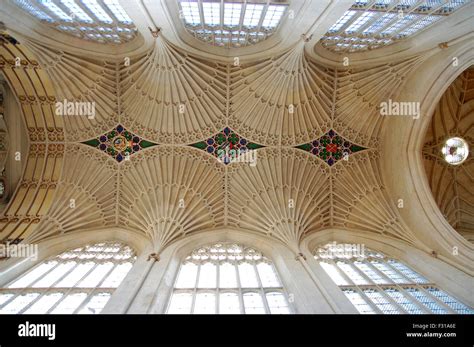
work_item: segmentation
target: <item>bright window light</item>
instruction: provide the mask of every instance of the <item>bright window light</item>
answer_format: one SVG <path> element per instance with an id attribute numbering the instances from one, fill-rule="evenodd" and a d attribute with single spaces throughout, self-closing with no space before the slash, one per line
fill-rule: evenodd
<path id="1" fill-rule="evenodd" d="M 80 21 L 91 22 L 92 22 L 92 20 L 83 10 L 80 6 L 78 6 L 74 0 L 61 0 L 61 3 L 70 9 L 70 14 L 76 16 Z"/>
<path id="2" fill-rule="evenodd" d="M 364 12 L 344 31 L 349 32 L 354 32 L 358 30 L 367 23 L 368 23 L 370 19 L 374 17 L 377 14 L 373 12 Z"/>
<path id="3" fill-rule="evenodd" d="M 329 30 L 329 32 L 336 32 L 340 30 L 357 12 L 355 11 L 347 11 Z"/>
<path id="4" fill-rule="evenodd" d="M 271 292 L 266 294 L 266 297 L 271 314 L 289 314 L 290 312 L 288 306 L 286 302 L 286 299 L 282 293 L 276 292 Z"/>
<path id="5" fill-rule="evenodd" d="M 203 4 L 203 8 L 204 18 L 205 24 L 213 26 L 215 25 L 219 25 L 220 23 L 220 3 L 210 2 L 204 2 Z"/>
<path id="6" fill-rule="evenodd" d="M 419 15 L 409 14 L 411 15 L 407 15 L 403 16 L 403 18 L 398 20 L 393 24 L 387 28 L 382 31 L 382 35 L 392 35 L 394 34 L 401 29 L 405 27 L 414 21 L 423 16 Z"/>
<path id="7" fill-rule="evenodd" d="M 391 0 L 377 0 L 375 3 L 376 6 L 384 6 L 388 5 L 393 1 Z"/>
<path id="8" fill-rule="evenodd" d="M 458 165 L 464 162 L 467 158 L 469 154 L 469 150 L 467 142 L 463 139 L 459 137 L 455 137 L 447 139 L 444 146 L 443 146 L 441 151 L 447 163 L 453 165 Z"/>
<path id="9" fill-rule="evenodd" d="M 77 313 L 97 314 L 104 308 L 111 295 L 120 284 L 131 268 L 136 257 L 134 251 L 124 244 L 112 242 L 104 242 L 93 245 L 89 245 L 65 252 L 44 261 L 8 284 L 4 288 L 0 288 L 0 313 L 31 314 L 64 313 L 68 314 Z M 116 248 L 116 252 L 109 251 Z"/>
<path id="10" fill-rule="evenodd" d="M 428 26 L 441 19 L 443 17 L 437 16 L 425 16 L 424 18 L 414 23 L 402 32 L 399 34 L 403 35 L 407 35 L 406 36 L 414 34 L 422 30 Z"/>
<path id="11" fill-rule="evenodd" d="M 119 21 L 123 23 L 132 23 L 131 19 L 126 13 L 122 7 L 119 3 L 118 0 L 104 0 L 104 3 L 110 10 Z"/>
<path id="12" fill-rule="evenodd" d="M 335 241 L 315 250 L 315 258 L 329 277 L 338 285 L 360 314 L 400 314 L 404 313 L 415 314 L 425 313 L 430 314 L 449 313 L 472 314 L 474 310 L 447 294 L 414 270 L 397 260 L 389 258 L 383 254 L 369 249 L 353 247 L 355 245 L 338 244 L 342 247 L 336 247 Z M 440 304 L 436 300 L 443 302 L 445 307 Z"/>
<path id="13" fill-rule="evenodd" d="M 377 32 L 381 30 L 396 18 L 397 14 L 391 13 L 386 13 L 372 24 L 364 30 L 363 34 L 372 34 Z"/>
<path id="14" fill-rule="evenodd" d="M 343 289 L 343 291 L 346 296 L 361 314 L 375 314 L 374 310 L 361 295 L 354 290 L 350 289 Z"/>
<path id="15" fill-rule="evenodd" d="M 374 1 L 356 0 L 348 11 L 332 26 L 321 40 L 321 44 L 329 50 L 340 52 L 354 52 L 377 48 L 389 45 L 403 38 L 417 33 L 425 29 L 435 22 L 440 20 L 466 4 L 467 0 L 429 0 L 425 1 L 411 0 L 378 0 Z M 357 37 L 360 41 L 347 41 L 346 36 Z M 346 35 L 335 37 L 342 29 Z M 364 38 L 372 38 L 371 42 L 361 40 Z"/>
<path id="16" fill-rule="evenodd" d="M 258 25 L 264 8 L 264 5 L 254 4 L 247 4 L 244 18 L 243 25 L 249 27 L 254 27 Z"/>
<path id="17" fill-rule="evenodd" d="M 107 23 L 112 23 L 113 21 L 112 19 L 97 2 L 96 0 L 82 0 L 82 1 L 86 7 L 87 6 L 90 11 L 101 21 Z"/>
<path id="18" fill-rule="evenodd" d="M 257 43 L 266 39 L 274 33 L 279 25 L 288 5 L 284 4 L 272 4 L 276 1 L 271 0 L 266 3 L 237 2 L 234 0 L 214 1 L 204 0 L 200 1 L 178 0 L 180 7 L 180 16 L 183 20 L 186 29 L 195 37 L 207 43 L 214 45 L 228 48 L 233 47 L 240 47 Z M 223 31 L 222 28 L 232 29 L 229 31 Z"/>
<path id="19" fill-rule="evenodd" d="M 40 10 L 28 0 L 15 0 L 15 2 L 18 6 L 27 11 L 34 16 L 42 20 L 51 22 L 54 21 L 52 17 L 46 14 L 44 11 Z"/>
<path id="20" fill-rule="evenodd" d="M 224 25 L 229 26 L 238 26 L 240 22 L 241 11 L 242 9 L 242 4 L 232 3 L 225 3 L 224 6 Z"/>
<path id="21" fill-rule="evenodd" d="M 77 29 L 73 27 L 69 26 L 61 25 L 62 26 L 58 26 L 58 30 L 59 29 L 66 31 L 77 31 Z"/>
<path id="22" fill-rule="evenodd" d="M 186 22 L 186 23 L 194 25 L 200 24 L 201 22 L 199 11 L 198 3 L 197 2 L 193 2 L 183 1 L 182 3 L 181 1 L 182 14 Z"/>
<path id="23" fill-rule="evenodd" d="M 72 18 L 62 10 L 51 0 L 40 0 L 40 3 L 61 19 L 65 21 L 72 21 Z"/>
<path id="24" fill-rule="evenodd" d="M 265 17 L 262 24 L 263 27 L 273 28 L 277 26 L 279 23 L 286 9 L 286 6 L 276 5 L 270 5 L 267 10 Z"/>
<path id="25" fill-rule="evenodd" d="M 257 250 L 236 244 L 226 243 L 218 243 L 196 249 L 181 264 L 168 306 L 167 313 L 178 314 L 203 313 L 210 314 L 230 314 L 249 314 L 253 313 L 268 314 L 290 314 L 290 308 L 282 284 L 272 263 Z M 215 306 L 218 300 L 219 305 Z"/>
<path id="26" fill-rule="evenodd" d="M 466 0 L 451 0 L 440 9 L 440 12 L 443 13 L 449 13 L 454 11 L 458 9 L 458 8 L 466 3 Z"/>

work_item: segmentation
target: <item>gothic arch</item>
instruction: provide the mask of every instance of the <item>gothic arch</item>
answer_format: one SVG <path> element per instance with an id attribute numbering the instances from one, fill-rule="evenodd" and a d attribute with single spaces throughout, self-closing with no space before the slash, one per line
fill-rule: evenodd
<path id="1" fill-rule="evenodd" d="M 435 257 L 439 258 L 469 274 L 473 275 L 473 245 L 456 232 L 448 223 L 437 206 L 426 178 L 421 152 L 425 132 L 437 103 L 447 88 L 461 72 L 474 63 L 474 50 L 469 42 L 461 42 L 430 57 L 416 72 L 409 76 L 405 86 L 396 100 L 401 101 L 421 101 L 421 116 L 418 120 L 405 117 L 394 117 L 385 120 L 385 140 L 382 146 L 382 170 L 386 184 L 393 200 L 403 199 L 405 203 L 399 211 L 408 227 L 415 233 L 421 249 Z M 452 63 L 455 56 L 460 63 L 454 67 Z"/>
<path id="2" fill-rule="evenodd" d="M 27 160 L 21 181 L 14 195 L 0 217 L 0 241 L 12 240 L 22 240 L 28 238 L 48 211 L 53 199 L 62 168 L 64 155 L 64 143 L 63 120 L 54 113 L 55 93 L 51 81 L 34 56 L 28 48 L 7 34 L 2 34 L 2 42 L 0 49 L 0 69 L 19 103 L 27 129 L 29 140 L 29 153 L 21 153 L 22 160 Z"/>

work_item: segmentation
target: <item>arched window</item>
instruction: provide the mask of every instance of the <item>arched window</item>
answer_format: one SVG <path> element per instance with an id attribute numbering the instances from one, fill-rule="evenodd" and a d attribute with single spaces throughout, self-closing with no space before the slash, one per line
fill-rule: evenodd
<path id="1" fill-rule="evenodd" d="M 64 252 L 41 263 L 0 290 L 0 313 L 10 313 L 44 314 L 48 313 L 61 314 L 84 313 L 91 314 L 100 313 L 114 291 L 119 285 L 131 268 L 136 257 L 134 251 L 129 247 L 120 243 L 106 242 L 87 246 Z"/>
<path id="2" fill-rule="evenodd" d="M 287 1 L 280 1 L 271 0 L 263 2 L 257 1 L 236 2 L 231 0 L 217 1 L 209 1 L 179 0 L 180 12 L 180 16 L 187 31 L 198 39 L 212 45 L 230 48 L 231 47 L 241 47 L 255 44 L 268 38 L 275 33 L 283 19 L 287 11 L 288 5 Z"/>
<path id="3" fill-rule="evenodd" d="M 326 272 L 340 288 L 360 313 L 365 314 L 420 314 L 424 313 L 443 314 L 453 313 L 472 314 L 474 310 L 465 305 L 443 291 L 430 281 L 399 261 L 387 257 L 381 253 L 365 249 L 356 248 L 356 245 L 330 243 L 320 248 L 316 252 L 315 257 Z"/>
<path id="4" fill-rule="evenodd" d="M 378 48 L 394 43 L 404 38 L 413 36 L 458 10 L 470 2 L 465 0 L 443 1 L 419 1 L 383 0 L 377 1 L 357 0 L 329 30 L 322 38 L 322 45 L 332 51 L 340 53 L 345 52 L 355 52 Z"/>
<path id="5" fill-rule="evenodd" d="M 286 314 L 291 312 L 281 283 L 271 261 L 256 250 L 241 245 L 226 243 L 218 243 L 194 250 L 181 265 L 169 303 L 167 313 L 182 314 L 196 313 L 247 314 Z"/>
<path id="6" fill-rule="evenodd" d="M 60 0 L 56 1 L 50 0 L 13 0 L 16 5 L 41 21 L 62 32 L 84 39 L 104 43 L 118 44 L 130 41 L 136 37 L 137 31 L 135 26 L 130 18 L 120 4 L 118 0 Z"/>

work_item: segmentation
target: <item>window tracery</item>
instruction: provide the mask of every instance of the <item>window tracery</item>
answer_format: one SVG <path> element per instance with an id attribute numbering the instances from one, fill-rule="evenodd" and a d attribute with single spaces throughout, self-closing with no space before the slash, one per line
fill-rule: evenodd
<path id="1" fill-rule="evenodd" d="M 60 0 L 56 1 L 50 0 L 14 0 L 15 4 L 35 17 L 44 22 L 65 33 L 84 39 L 94 41 L 101 43 L 109 43 L 118 44 L 130 41 L 136 36 L 137 30 L 131 19 L 119 3 L 118 0 Z"/>
<path id="2" fill-rule="evenodd" d="M 473 314 L 474 310 L 443 291 L 427 279 L 404 264 L 394 259 L 387 257 L 382 253 L 366 249 L 364 253 L 345 252 L 339 251 L 333 242 L 318 249 L 315 256 L 321 266 L 361 314 L 420 314 L 424 313 L 443 314 L 453 313 L 468 314 Z"/>
<path id="3" fill-rule="evenodd" d="M 426 1 L 410 0 L 358 0 L 352 6 L 329 30 L 321 40 L 323 46 L 331 51 L 339 53 L 365 51 L 389 45 L 404 38 L 417 34 L 436 22 L 453 13 L 469 1 L 462 0 L 453 0 L 449 1 L 439 0 Z"/>
<path id="4" fill-rule="evenodd" d="M 255 44 L 269 38 L 277 29 L 284 15 L 287 11 L 288 4 L 275 1 L 263 2 L 231 1 L 226 1 L 192 0 L 179 0 L 180 11 L 180 15 L 187 31 L 200 40 L 212 45 L 230 48 L 231 47 L 240 47 Z"/>
<path id="5" fill-rule="evenodd" d="M 284 289 L 270 260 L 254 249 L 231 243 L 217 243 L 212 245 L 196 249 L 187 257 L 181 265 L 168 306 L 167 313 L 179 314 L 198 313 L 212 314 L 217 313 L 236 314 L 240 313 L 251 314 L 288 314 L 290 310 Z"/>
<path id="6" fill-rule="evenodd" d="M 97 314 L 102 310 L 115 290 L 120 284 L 131 268 L 136 257 L 134 251 L 124 244 L 112 242 L 103 242 L 70 250 L 46 260 L 0 289 L 0 314 L 45 314 L 49 313 L 60 314 L 70 314 L 74 313 L 87 314 Z"/>

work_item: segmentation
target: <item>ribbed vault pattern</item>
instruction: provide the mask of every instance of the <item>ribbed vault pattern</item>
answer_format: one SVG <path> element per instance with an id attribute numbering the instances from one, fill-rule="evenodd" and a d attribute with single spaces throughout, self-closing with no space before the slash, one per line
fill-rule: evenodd
<path id="1" fill-rule="evenodd" d="M 353 155 L 342 165 L 331 168 L 331 184 L 332 198 L 331 211 L 332 225 L 343 229 L 356 230 L 363 230 L 380 234 L 414 243 L 416 238 L 413 233 L 403 224 L 397 209 L 396 200 L 387 195 L 380 170 L 380 164 L 378 151 L 372 150 L 357 153 Z"/>
<path id="2" fill-rule="evenodd" d="M 335 75 L 333 70 L 321 67 L 307 58 L 304 53 L 304 42 L 302 41 L 293 48 L 279 56 L 253 63 L 240 65 L 237 67 L 231 66 L 230 77 L 230 118 L 229 122 L 231 127 L 244 136 L 266 145 L 295 145 L 310 141 L 322 135 L 331 127 L 332 99 L 334 93 Z"/>
<path id="3" fill-rule="evenodd" d="M 100 228 L 115 223 L 115 203 L 118 194 L 117 183 L 118 168 L 113 159 L 91 148 L 77 144 L 66 144 L 64 164 L 61 178 L 58 183 L 57 190 L 51 207 L 32 236 L 25 241 L 35 242 L 58 233 L 66 233 L 88 229 Z M 96 172 L 101 172 L 100 176 Z"/>
<path id="4" fill-rule="evenodd" d="M 474 161 L 472 157 L 472 151 L 474 147 L 474 69 L 470 68 L 464 72 L 455 80 L 444 94 L 438 104 L 425 137 L 425 142 L 423 153 L 426 173 L 433 196 L 441 211 L 451 226 L 469 239 L 474 240 L 474 192 L 472 188 L 474 184 Z M 468 144 L 471 152 L 465 162 L 457 166 L 449 165 L 444 159 L 441 150 L 447 138 L 461 136 Z"/>
<path id="5" fill-rule="evenodd" d="M 337 87 L 335 93 L 334 107 L 335 106 L 333 121 L 335 130 L 340 134 L 356 143 L 366 146 L 378 146 L 380 133 L 384 118 L 380 116 L 379 109 L 380 102 L 395 98 L 394 93 L 400 89 L 408 73 L 412 71 L 423 61 L 422 57 L 417 56 L 400 62 L 381 65 L 363 69 L 359 68 L 345 69 L 341 69 L 337 71 Z"/>
<path id="6" fill-rule="evenodd" d="M 147 235 L 159 251 L 175 240 L 197 232 L 225 227 L 236 227 L 277 239 L 297 252 L 301 241 L 306 235 L 332 227 L 382 234 L 413 243 L 417 241 L 400 219 L 395 201 L 386 194 L 380 169 L 378 144 L 383 120 L 377 106 L 403 84 L 404 76 L 415 68 L 422 59 L 414 58 L 394 64 L 358 70 L 326 68 L 310 60 L 304 53 L 303 42 L 278 55 L 254 62 L 230 63 L 207 61 L 175 47 L 159 36 L 149 54 L 117 62 L 97 61 L 47 49 L 36 43 L 30 44 L 55 89 L 52 99 L 96 101 L 97 113 L 95 118 L 64 119 L 67 140 L 56 145 L 65 150 L 64 161 L 45 160 L 44 156 L 31 157 L 23 184 L 38 184 L 48 173 L 55 172 L 57 189 L 42 213 L 47 215 L 27 239 L 37 241 L 59 234 L 85 229 L 117 226 Z M 223 164 L 210 154 L 187 145 L 207 139 L 227 126 L 253 143 L 267 146 L 256 151 L 256 166 L 245 163 Z M 132 132 L 159 145 L 142 150 L 120 164 L 98 150 L 79 143 L 108 131 L 119 122 Z M 294 147 L 317 139 L 331 128 L 348 140 L 367 149 L 353 154 L 330 167 L 316 156 Z M 7 212 L 12 218 L 24 212 L 23 200 L 13 199 Z M 11 234 L 4 221 L 2 239 Z M 4 72 L 21 72 L 1 65 Z M 34 171 L 37 163 L 45 166 L 44 170 Z M 23 198 L 20 190 L 16 198 Z"/>
<path id="7" fill-rule="evenodd" d="M 196 149 L 166 146 L 161 146 L 145 150 L 136 155 L 128 162 L 124 163 L 120 170 L 120 177 L 121 187 L 118 199 L 118 219 L 120 224 L 132 230 L 137 230 L 145 233 L 152 239 L 155 246 L 160 250 L 175 239 L 203 230 L 207 230 L 223 225 L 225 204 L 224 199 L 224 167 L 212 157 Z"/>
<path id="8" fill-rule="evenodd" d="M 94 115 L 90 117 L 70 115 L 61 117 L 64 121 L 66 140 L 71 141 L 79 141 L 94 137 L 111 128 L 118 123 L 118 113 L 117 74 L 118 64 L 110 62 L 79 57 L 69 53 L 56 51 L 34 42 L 29 42 L 28 46 L 39 60 L 44 70 L 50 78 L 55 90 L 56 100 L 60 102 L 66 101 L 71 102 L 89 102 L 94 104 Z"/>
<path id="9" fill-rule="evenodd" d="M 46 73 L 29 49 L 17 42 L 9 36 L 0 33 L 0 68 L 13 93 L 17 96 L 24 119 L 30 143 L 28 153 L 20 153 L 20 160 L 26 161 L 23 176 L 14 195 L 0 217 L 0 241 L 10 241 L 26 239 L 34 233 L 41 219 L 49 212 L 61 173 L 64 156 L 64 144 L 63 119 L 54 114 L 55 93 L 51 81 Z"/>
<path id="10" fill-rule="evenodd" d="M 297 250 L 300 241 L 305 235 L 330 225 L 330 174 L 327 165 L 323 162 L 300 150 L 284 148 L 259 149 L 255 168 L 241 162 L 230 169 L 228 178 L 229 190 L 229 224 L 236 227 L 264 233 L 281 241 Z"/>
<path id="11" fill-rule="evenodd" d="M 133 132 L 138 133 L 154 142 L 169 143 L 188 143 L 206 138 L 222 128 L 225 124 L 226 114 L 226 67 L 221 64 L 203 60 L 179 50 L 161 38 L 157 39 L 152 51 L 145 55 L 131 60 L 129 66 L 123 66 L 120 71 L 120 88 L 122 92 L 122 123 Z"/>

